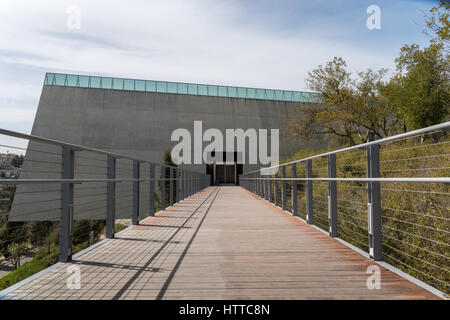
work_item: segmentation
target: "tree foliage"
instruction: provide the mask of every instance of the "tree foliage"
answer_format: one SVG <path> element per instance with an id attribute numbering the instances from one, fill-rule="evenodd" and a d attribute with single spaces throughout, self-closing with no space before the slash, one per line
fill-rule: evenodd
<path id="1" fill-rule="evenodd" d="M 404 120 L 408 130 L 412 130 L 440 123 L 445 120 L 448 115 L 449 101 L 449 79 L 448 60 L 445 56 L 442 49 L 442 45 L 438 44 L 431 44 L 428 48 L 420 49 L 418 45 L 405 45 L 401 50 L 400 55 L 396 60 L 397 72 L 386 86 L 386 98 L 399 107 L 399 116 Z"/>
<path id="2" fill-rule="evenodd" d="M 436 44 L 442 44 L 445 51 L 448 55 L 449 50 L 450 32 L 449 12 L 450 12 L 450 1 L 440 1 L 439 6 L 432 8 L 429 13 L 425 15 L 427 29 L 423 31 L 431 38 L 431 42 Z"/>
<path id="3" fill-rule="evenodd" d="M 172 159 L 171 152 L 170 148 L 164 151 L 164 158 L 163 160 L 165 165 L 175 167 L 177 166 L 173 161 Z"/>
<path id="4" fill-rule="evenodd" d="M 348 72 L 346 63 L 342 58 L 336 57 L 324 66 L 320 65 L 309 73 L 306 82 L 309 89 L 322 93 L 322 104 L 300 103 L 291 110 L 287 126 L 293 138 L 315 135 L 326 135 L 351 145 L 383 137 L 440 123 L 449 118 L 449 59 L 448 52 L 449 30 L 449 13 L 450 5 L 446 1 L 430 10 L 430 15 L 426 16 L 427 32 L 432 38 L 428 47 L 422 49 L 416 44 L 406 45 L 401 48 L 399 56 L 396 60 L 396 73 L 388 80 L 384 80 L 387 70 L 383 69 L 375 71 L 370 69 L 360 72 L 354 77 Z"/>
<path id="5" fill-rule="evenodd" d="M 402 121 L 396 115 L 398 111 L 383 95 L 386 86 L 383 80 L 387 70 L 381 69 L 376 71 L 369 69 L 363 72 L 359 72 L 356 78 L 352 78 L 346 67 L 346 62 L 341 58 L 336 57 L 324 66 L 320 65 L 310 73 L 306 81 L 310 89 L 322 93 L 322 103 L 313 105 L 304 103 L 296 106 L 291 112 L 288 127 L 293 136 L 309 136 L 313 134 L 324 134 L 337 136 L 351 145 L 366 141 L 372 136 L 383 137 L 397 132 L 402 126 Z"/>
<path id="6" fill-rule="evenodd" d="M 28 248 L 31 242 L 27 241 L 23 241 L 25 242 L 14 242 L 8 245 L 8 252 L 14 264 L 16 270 L 19 266 L 20 268 L 20 263 L 22 255 L 24 255 Z"/>
<path id="7" fill-rule="evenodd" d="M 24 158 L 24 156 L 22 155 L 16 155 L 12 160 L 12 165 L 17 168 L 21 168 L 23 164 Z"/>

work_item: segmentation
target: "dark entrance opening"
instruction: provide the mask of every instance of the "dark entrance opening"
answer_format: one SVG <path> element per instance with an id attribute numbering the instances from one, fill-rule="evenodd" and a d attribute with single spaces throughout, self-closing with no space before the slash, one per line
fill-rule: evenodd
<path id="1" fill-rule="evenodd" d="M 238 162 L 238 153 L 234 152 L 232 158 L 231 156 L 232 161 L 226 159 L 226 152 L 212 152 L 211 156 L 214 160 L 214 164 L 208 164 L 206 168 L 206 172 L 211 176 L 211 185 L 216 185 L 231 184 L 236 185 L 239 183 L 238 179 L 239 175 L 243 173 L 243 164 Z"/>

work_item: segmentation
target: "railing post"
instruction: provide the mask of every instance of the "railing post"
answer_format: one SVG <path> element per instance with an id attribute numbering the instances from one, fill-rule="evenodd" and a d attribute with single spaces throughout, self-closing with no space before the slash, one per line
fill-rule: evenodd
<path id="1" fill-rule="evenodd" d="M 368 182 L 368 220 L 369 242 L 369 253 L 371 258 L 375 261 L 382 261 L 382 237 L 381 214 L 381 204 L 380 181 L 374 181 L 372 182 Z M 368 178 L 380 178 L 379 145 L 375 144 L 376 145 L 370 145 L 367 150 L 367 174 Z"/>
<path id="2" fill-rule="evenodd" d="M 195 173 L 195 185 L 194 183 L 195 189 L 195 193 L 199 192 L 199 179 L 200 175 L 199 173 Z"/>
<path id="3" fill-rule="evenodd" d="M 181 201 L 185 198 L 183 197 L 184 191 L 184 181 L 183 170 L 180 170 L 179 175 L 180 175 L 179 179 L 180 187 L 179 191 L 180 195 L 180 201 Z"/>
<path id="4" fill-rule="evenodd" d="M 116 182 L 107 182 L 107 206 L 106 229 L 106 238 L 110 239 L 114 238 L 115 232 L 115 200 L 116 186 Z M 107 179 L 116 179 L 116 158 L 108 154 L 107 159 Z"/>
<path id="5" fill-rule="evenodd" d="M 166 206 L 166 196 L 165 192 L 166 186 L 166 180 L 165 182 L 166 177 L 166 173 L 165 166 L 161 165 L 161 209 L 162 211 L 165 210 Z"/>
<path id="6" fill-rule="evenodd" d="M 132 202 L 133 200 L 132 209 L 132 225 L 138 225 L 139 223 L 138 216 L 139 218 L 139 188 L 140 182 L 138 181 L 133 181 L 133 191 Z M 140 162 L 136 160 L 133 160 L 133 179 L 140 179 Z"/>
<path id="7" fill-rule="evenodd" d="M 173 190 L 174 185 L 173 180 L 173 168 L 171 167 L 169 167 L 169 200 L 169 205 L 172 206 L 173 206 Z"/>
<path id="8" fill-rule="evenodd" d="M 329 235 L 332 237 L 338 237 L 337 209 L 337 181 L 328 181 L 328 208 L 329 230 Z M 328 178 L 336 178 L 336 154 L 330 154 L 328 157 Z"/>
<path id="9" fill-rule="evenodd" d="M 260 179 L 259 181 L 260 176 L 260 172 L 258 171 L 256 174 L 256 188 L 257 192 L 256 195 L 260 196 L 261 191 L 260 190 Z"/>
<path id="10" fill-rule="evenodd" d="M 281 168 L 282 172 L 282 189 L 281 193 L 282 199 L 282 209 L 285 210 L 286 210 L 287 201 L 286 196 L 286 180 L 284 180 L 286 177 L 286 166 L 282 166 Z"/>
<path id="11" fill-rule="evenodd" d="M 192 196 L 192 173 L 193 172 L 189 171 L 189 197 Z"/>
<path id="12" fill-rule="evenodd" d="M 189 173 L 188 171 L 184 171 L 184 188 L 185 186 L 184 193 L 184 198 L 188 198 L 189 196 Z"/>
<path id="13" fill-rule="evenodd" d="M 181 200 L 184 200 L 185 196 L 184 198 L 185 192 L 185 181 L 184 170 L 181 170 L 180 175 L 180 186 L 181 184 L 180 196 Z"/>
<path id="14" fill-rule="evenodd" d="M 273 201 L 273 184 L 272 175 L 270 175 L 268 176 L 269 190 L 269 196 L 268 200 L 271 204 Z"/>
<path id="15" fill-rule="evenodd" d="M 261 180 L 260 179 L 261 187 L 261 198 L 263 198 L 264 200 L 265 194 L 265 189 L 264 178 L 264 174 L 263 176 L 260 172 L 260 176 Z"/>
<path id="16" fill-rule="evenodd" d="M 259 172 L 258 170 L 255 174 L 255 190 L 256 190 L 255 194 L 259 196 L 259 179 L 258 181 L 259 177 Z"/>
<path id="17" fill-rule="evenodd" d="M 154 216 L 155 212 L 155 183 L 156 183 L 154 179 L 155 179 L 155 165 L 151 163 L 150 164 L 150 182 L 149 193 L 150 191 L 149 200 L 149 204 L 150 216 Z"/>
<path id="18" fill-rule="evenodd" d="M 195 173 L 194 176 L 194 194 L 198 192 L 199 191 L 198 184 L 199 173 Z"/>
<path id="19" fill-rule="evenodd" d="M 175 170 L 176 180 L 176 191 L 175 193 L 176 197 L 176 201 L 177 203 L 180 202 L 180 169 L 176 168 Z"/>
<path id="20" fill-rule="evenodd" d="M 261 171 L 258 171 L 258 185 L 259 193 L 259 197 L 262 197 L 263 196 L 262 181 Z"/>
<path id="21" fill-rule="evenodd" d="M 278 177 L 278 173 L 273 176 L 275 180 L 274 181 L 274 203 L 277 207 L 278 205 L 279 197 L 278 192 L 279 186 L 278 186 L 279 184 L 277 179 Z"/>
<path id="22" fill-rule="evenodd" d="M 183 170 L 182 173 L 182 178 L 183 192 L 183 196 L 182 194 L 183 200 L 187 198 L 187 172 Z"/>
<path id="23" fill-rule="evenodd" d="M 268 184 L 267 175 L 264 174 L 263 177 L 264 193 L 264 199 L 267 200 L 268 200 Z"/>
<path id="24" fill-rule="evenodd" d="M 192 172 L 189 171 L 188 174 L 188 196 L 191 197 L 192 195 Z"/>
<path id="25" fill-rule="evenodd" d="M 264 178 L 262 174 L 261 173 L 261 169 L 259 172 L 259 178 L 260 178 L 259 182 L 260 186 L 259 187 L 259 191 L 260 195 L 259 196 L 264 199 Z"/>
<path id="26" fill-rule="evenodd" d="M 306 219 L 308 224 L 314 224 L 313 207 L 313 189 L 312 180 L 307 180 L 305 184 L 306 184 Z M 310 159 L 311 160 L 306 160 L 306 170 L 305 174 L 306 178 L 312 178 L 312 160 Z"/>
<path id="27" fill-rule="evenodd" d="M 192 172 L 189 172 L 189 197 L 192 196 L 193 192 L 192 191 L 193 187 L 192 189 Z"/>
<path id="28" fill-rule="evenodd" d="M 68 262 L 72 260 L 72 235 L 73 215 L 74 183 L 63 183 L 61 186 L 61 198 L 60 221 L 59 246 L 59 254 L 58 258 L 60 262 Z M 64 146 L 62 148 L 62 163 L 61 167 L 62 171 L 61 176 L 62 179 L 74 179 L 74 150 Z"/>
<path id="29" fill-rule="evenodd" d="M 251 182 L 251 185 L 253 193 L 255 194 L 257 193 L 256 186 L 256 174 L 255 172 L 250 174 L 250 178 L 253 179 L 249 182 Z"/>
<path id="30" fill-rule="evenodd" d="M 291 164 L 291 175 L 293 179 L 292 181 L 292 188 L 291 192 L 292 206 L 292 213 L 295 217 L 296 216 L 298 215 L 297 198 L 297 183 L 294 179 L 297 178 L 296 171 L 296 163 L 292 163 L 294 164 Z"/>
<path id="31" fill-rule="evenodd" d="M 189 196 L 189 171 L 186 171 L 185 174 L 185 180 L 186 178 L 185 183 L 186 188 L 185 191 L 185 198 L 188 198 Z"/>

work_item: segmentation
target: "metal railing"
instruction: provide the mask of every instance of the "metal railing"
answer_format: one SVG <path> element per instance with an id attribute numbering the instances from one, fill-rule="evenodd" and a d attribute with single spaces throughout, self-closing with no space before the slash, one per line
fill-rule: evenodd
<path id="1" fill-rule="evenodd" d="M 373 260 L 387 262 L 445 293 L 450 292 L 450 245 L 449 241 L 450 229 L 450 140 L 447 132 L 450 127 L 450 121 L 442 124 L 398 135 L 289 162 L 280 165 L 244 173 L 239 176 L 240 185 L 251 192 L 326 232 L 332 237 L 341 239 L 367 252 Z"/>
<path id="2" fill-rule="evenodd" d="M 58 248 L 58 261 L 63 262 L 70 261 L 73 253 L 72 247 L 74 243 L 80 243 L 81 239 L 90 245 L 98 239 L 102 225 L 96 227 L 95 233 L 88 225 L 83 225 L 83 221 L 104 221 L 105 238 L 115 238 L 116 221 L 120 218 L 130 218 L 133 226 L 139 224 L 139 220 L 147 216 L 153 216 L 157 210 L 162 210 L 191 196 L 207 187 L 211 178 L 205 174 L 162 164 L 157 164 L 148 160 L 74 144 L 62 141 L 0 129 L 0 135 L 7 136 L 11 142 L 0 144 L 0 150 L 18 152 L 17 157 L 26 151 L 22 166 L 11 167 L 9 171 L 14 173 L 21 170 L 20 175 L 13 178 L 4 178 L 6 170 L 0 171 L 0 212 L 0 230 L 13 235 L 6 239 L 0 240 L 3 249 L 13 252 L 14 245 L 23 248 L 18 258 L 36 254 L 48 239 L 42 239 L 39 234 L 49 235 L 55 223 L 59 223 Z M 19 147 L 21 138 L 28 140 L 28 148 Z M 41 224 L 38 232 L 32 232 L 37 224 Z M 75 224 L 77 228 L 77 234 L 73 234 Z M 48 222 L 48 229 L 41 226 Z M 20 234 L 14 235 L 16 230 L 21 230 Z"/>

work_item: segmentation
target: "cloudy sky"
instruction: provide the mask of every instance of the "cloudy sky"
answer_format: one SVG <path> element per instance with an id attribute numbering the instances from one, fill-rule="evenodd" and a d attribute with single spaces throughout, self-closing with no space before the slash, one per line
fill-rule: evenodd
<path id="1" fill-rule="evenodd" d="M 183 0 L 153 1 L 135 0 L 55 1 L 41 0 L 0 0 L 0 127 L 23 132 L 30 132 L 38 102 L 45 72 L 56 72 L 228 85 L 297 90 L 305 90 L 306 73 L 336 56 L 344 57 L 351 72 L 371 68 L 375 69 L 384 67 L 393 70 L 393 61 L 404 43 L 427 44 L 428 39 L 422 32 L 424 25 L 423 14 L 438 2 L 427 0 L 300 0 L 292 1 Z M 366 25 L 367 9 L 371 5 L 378 5 L 381 10 L 381 30 L 369 30 Z M 79 29 L 74 19 L 76 12 L 80 12 Z"/>

